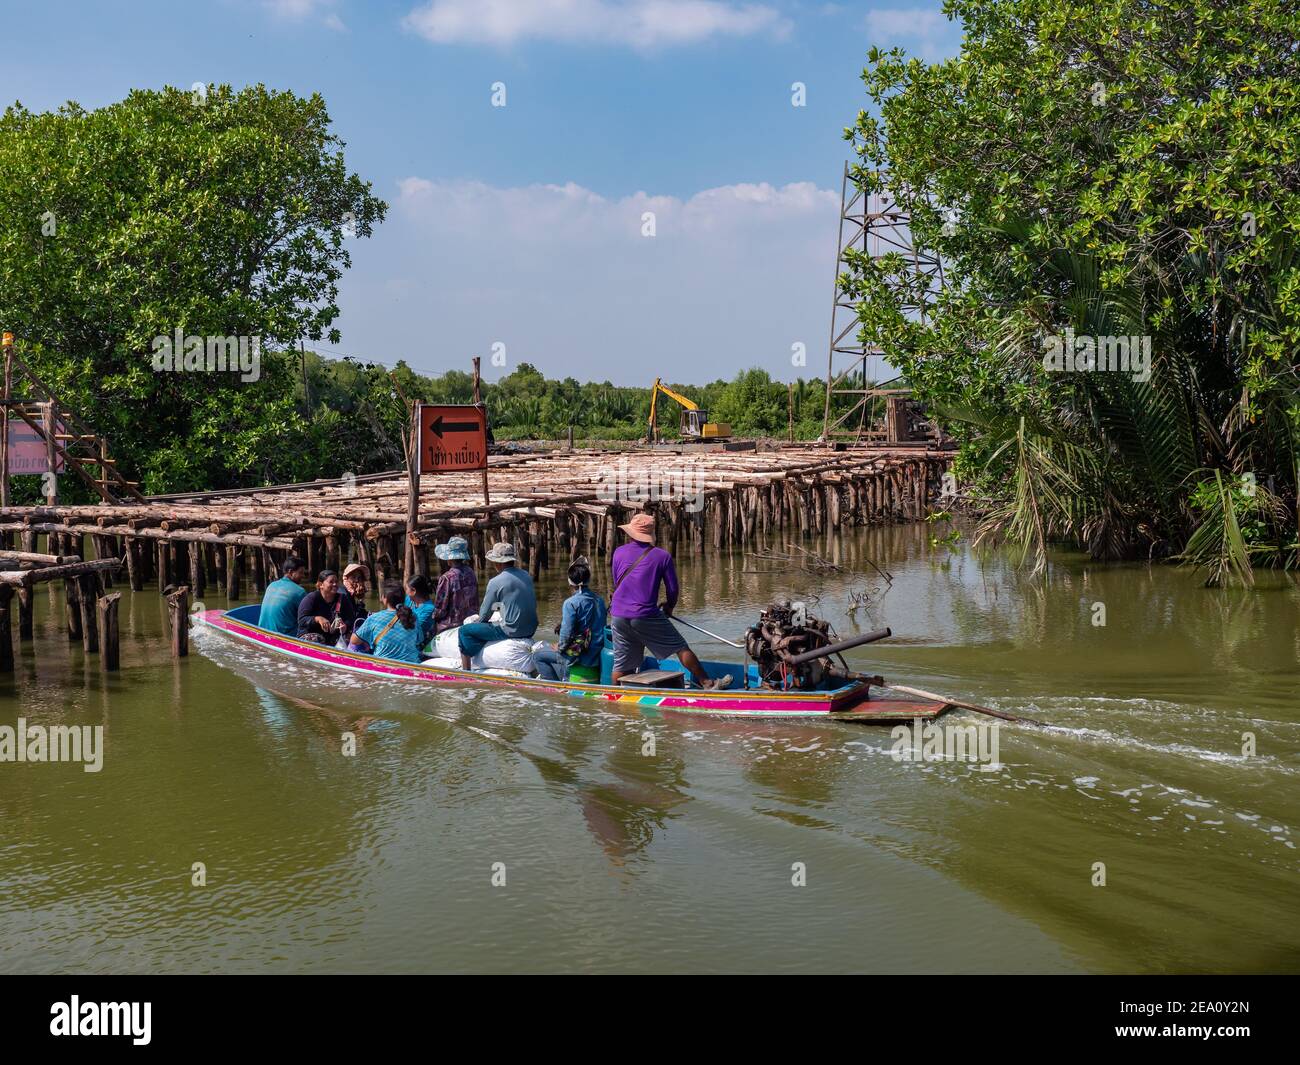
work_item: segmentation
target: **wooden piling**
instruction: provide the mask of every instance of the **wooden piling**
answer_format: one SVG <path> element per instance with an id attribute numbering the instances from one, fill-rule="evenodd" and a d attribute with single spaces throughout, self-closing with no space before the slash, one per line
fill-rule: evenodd
<path id="1" fill-rule="evenodd" d="M 171 636 L 171 653 L 174 658 L 186 657 L 188 653 L 189 603 L 189 587 L 183 586 L 171 593 L 167 598 L 169 620 Z"/>
<path id="2" fill-rule="evenodd" d="M 28 585 L 18 588 L 19 641 L 33 639 L 33 623 L 34 589 Z"/>
<path id="3" fill-rule="evenodd" d="M 6 586 L 0 586 L 0 673 L 14 673 L 14 652 L 11 622 L 11 609 L 10 605 L 13 595 L 13 588 Z"/>
<path id="4" fill-rule="evenodd" d="M 83 648 L 86 654 L 97 653 L 99 649 L 99 638 L 96 607 L 100 582 L 94 573 L 80 575 L 77 579 L 81 614 Z"/>
<path id="5" fill-rule="evenodd" d="M 99 598 L 97 602 L 98 624 L 102 640 L 101 667 L 104 671 L 116 671 L 120 668 L 118 610 L 121 593 L 115 592 Z"/>

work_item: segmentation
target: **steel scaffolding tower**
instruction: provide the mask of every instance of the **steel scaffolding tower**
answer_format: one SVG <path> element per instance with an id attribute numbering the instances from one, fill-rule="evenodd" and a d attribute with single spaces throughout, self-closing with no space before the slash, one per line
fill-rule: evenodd
<path id="1" fill-rule="evenodd" d="M 925 321 L 925 298 L 942 282 L 942 266 L 936 258 L 913 246 L 908 215 L 885 193 L 866 194 L 858 183 L 853 181 L 850 195 L 850 168 L 846 161 L 843 172 L 839 231 L 835 272 L 822 439 L 849 438 L 860 440 L 869 432 L 868 416 L 872 399 L 885 393 L 868 385 L 868 359 L 885 359 L 888 353 L 875 344 L 867 345 L 860 340 L 858 308 L 841 289 L 840 278 L 849 250 L 858 250 L 874 258 L 899 253 L 909 261 L 909 268 L 921 281 L 921 301 L 904 309 Z M 853 397 L 846 410 L 834 401 L 837 396 Z"/>

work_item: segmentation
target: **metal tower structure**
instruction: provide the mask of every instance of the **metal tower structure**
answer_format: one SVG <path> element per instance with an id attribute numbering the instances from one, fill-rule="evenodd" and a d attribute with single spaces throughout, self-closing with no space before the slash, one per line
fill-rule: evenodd
<path id="1" fill-rule="evenodd" d="M 863 345 L 859 335 L 858 308 L 842 290 L 840 278 L 849 250 L 858 250 L 874 258 L 896 253 L 904 256 L 911 270 L 921 281 L 921 301 L 904 309 L 925 321 L 927 295 L 942 283 L 942 266 L 939 260 L 913 245 L 907 212 L 893 202 L 888 193 L 867 193 L 855 182 L 850 185 L 849 165 L 846 161 L 843 172 L 839 232 L 835 272 L 822 439 L 850 438 L 858 441 L 868 434 L 872 399 L 908 390 L 883 390 L 869 388 L 868 365 L 870 359 L 886 360 L 888 353 L 877 345 Z M 847 402 L 836 402 L 836 397 L 849 397 Z"/>

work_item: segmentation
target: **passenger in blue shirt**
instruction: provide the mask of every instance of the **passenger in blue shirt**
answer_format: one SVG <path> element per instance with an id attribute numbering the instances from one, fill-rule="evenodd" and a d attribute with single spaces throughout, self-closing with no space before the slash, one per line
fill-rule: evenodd
<path id="1" fill-rule="evenodd" d="M 295 556 L 289 555 L 282 565 L 282 577 L 270 583 L 265 590 L 258 622 L 259 627 L 294 637 L 298 630 L 298 606 L 307 593 L 301 582 L 305 573 L 305 563 Z"/>
<path id="2" fill-rule="evenodd" d="M 564 603 L 561 624 L 558 629 L 559 643 L 553 647 L 534 652 L 534 659 L 541 679 L 562 680 L 571 679 L 599 683 L 601 676 L 601 654 L 604 644 L 607 611 L 605 601 L 590 590 L 591 571 L 587 558 L 579 557 L 568 568 L 568 581 L 574 592 Z"/>
<path id="3" fill-rule="evenodd" d="M 387 608 L 369 615 L 357 628 L 350 638 L 349 645 L 353 651 L 368 651 L 376 657 L 406 662 L 419 663 L 421 659 L 418 640 L 418 624 L 412 610 L 404 604 L 404 594 L 399 586 L 394 585 L 385 592 L 383 600 Z"/>
<path id="4" fill-rule="evenodd" d="M 416 617 L 419 636 L 419 645 L 423 648 L 434 635 L 435 619 L 435 604 L 433 600 L 433 586 L 427 577 L 416 573 L 407 579 L 405 585 L 406 593 L 405 606 L 411 609 Z"/>
<path id="5" fill-rule="evenodd" d="M 489 581 L 479 610 L 480 618 L 478 622 L 460 625 L 457 636 L 464 670 L 472 670 L 472 658 L 480 653 L 487 644 L 506 639 L 532 639 L 538 624 L 535 590 L 530 575 L 516 565 L 517 559 L 513 545 L 507 542 L 496 543 L 484 557 L 498 567 L 498 573 Z M 489 622 L 495 607 L 500 609 L 500 623 Z"/>

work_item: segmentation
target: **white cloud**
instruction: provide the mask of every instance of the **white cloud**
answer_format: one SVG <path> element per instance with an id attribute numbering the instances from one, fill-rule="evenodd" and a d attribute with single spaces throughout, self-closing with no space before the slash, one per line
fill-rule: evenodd
<path id="1" fill-rule="evenodd" d="M 780 37 L 788 33 L 791 25 L 777 10 L 764 4 L 732 2 L 728 0 L 432 0 L 407 14 L 403 25 L 434 43 L 508 45 L 530 38 L 571 43 L 612 44 L 642 48 L 695 43 L 716 36 L 750 36 L 764 33 Z"/>
<path id="2" fill-rule="evenodd" d="M 640 191 L 620 198 L 607 198 L 574 183 L 501 188 L 470 181 L 443 182 L 408 176 L 399 183 L 388 220 L 372 239 L 352 244 L 354 263 L 341 292 L 343 348 L 390 362 L 401 356 L 424 372 L 467 367 L 471 355 L 488 356 L 495 341 L 506 343 L 508 371 L 527 360 L 547 374 L 634 384 L 661 374 L 672 380 L 700 382 L 733 377 L 742 367 L 761 366 L 780 379 L 823 375 L 839 206 L 838 193 L 808 183 L 732 185 L 705 190 L 685 199 Z M 792 367 L 791 344 L 804 343 L 809 365 Z M 656 237 L 642 236 L 644 212 L 655 213 Z"/>
<path id="3" fill-rule="evenodd" d="M 319 21 L 329 29 L 342 32 L 348 29 L 334 9 L 337 5 L 337 0 L 263 0 L 264 6 L 277 18 L 290 22 Z"/>
<path id="4" fill-rule="evenodd" d="M 883 8 L 870 11 L 865 20 L 865 26 L 871 36 L 870 43 L 882 47 L 900 45 L 921 58 L 931 62 L 957 53 L 960 42 L 961 23 L 948 20 L 938 8 L 916 6 L 903 8 Z"/>

